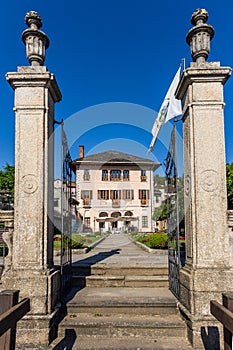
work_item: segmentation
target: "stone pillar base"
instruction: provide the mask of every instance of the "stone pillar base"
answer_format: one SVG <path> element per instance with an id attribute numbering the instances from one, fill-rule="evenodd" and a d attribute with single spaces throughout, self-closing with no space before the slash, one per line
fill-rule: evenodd
<path id="1" fill-rule="evenodd" d="M 30 314 L 34 315 L 38 314 L 43 315 L 51 314 L 55 309 L 60 300 L 60 271 L 55 269 L 40 270 L 32 269 L 11 269 L 3 274 L 2 281 L 2 289 L 15 290 L 20 290 L 20 299 L 26 298 L 26 297 L 30 298 Z"/>
<path id="2" fill-rule="evenodd" d="M 233 277 L 233 270 L 228 268 L 214 267 L 203 267 L 194 269 L 187 265 L 180 270 L 180 301 L 179 306 L 181 313 L 186 321 L 188 333 L 188 338 L 194 349 L 217 350 L 223 349 L 223 326 L 210 314 L 210 300 L 216 300 L 220 303 L 222 303 L 222 294 L 227 291 L 231 291 L 233 286 L 231 282 Z"/>
<path id="3" fill-rule="evenodd" d="M 204 350 L 217 350 L 224 349 L 223 342 L 223 327 L 213 316 L 199 317 L 192 315 L 180 302 L 178 305 L 181 314 L 186 323 L 187 329 L 187 336 L 189 341 L 192 345 L 193 349 Z"/>
<path id="4" fill-rule="evenodd" d="M 16 344 L 16 350 L 35 349 L 47 349 L 49 344 L 57 337 L 58 327 L 59 322 L 60 318 L 60 307 L 57 307 L 53 313 L 49 315 L 32 315 L 28 314 L 21 320 L 17 323 Z"/>

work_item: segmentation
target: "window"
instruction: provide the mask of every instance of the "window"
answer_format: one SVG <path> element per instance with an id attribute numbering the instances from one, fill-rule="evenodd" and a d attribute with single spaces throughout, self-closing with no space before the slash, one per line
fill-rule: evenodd
<path id="1" fill-rule="evenodd" d="M 99 215 L 99 217 L 108 217 L 108 213 L 106 212 L 100 212 Z"/>
<path id="2" fill-rule="evenodd" d="M 81 193 L 81 198 L 83 201 L 83 205 L 89 205 L 91 204 L 92 196 L 92 190 L 82 190 Z"/>
<path id="3" fill-rule="evenodd" d="M 108 170 L 104 169 L 102 171 L 102 181 L 108 181 Z"/>
<path id="4" fill-rule="evenodd" d="M 142 228 L 147 228 L 148 226 L 148 217 L 146 216 L 142 216 Z"/>
<path id="5" fill-rule="evenodd" d="M 123 181 L 129 181 L 129 170 L 123 170 Z"/>
<path id="6" fill-rule="evenodd" d="M 141 170 L 141 180 L 142 182 L 147 180 L 146 171 L 147 170 Z"/>
<path id="7" fill-rule="evenodd" d="M 139 198 L 141 201 L 141 205 L 144 206 L 148 206 L 149 202 L 148 204 L 149 196 L 149 190 L 143 189 L 139 189 Z"/>
<path id="8" fill-rule="evenodd" d="M 92 197 L 92 190 L 82 190 L 81 193 L 81 199 L 90 199 L 91 201 Z"/>
<path id="9" fill-rule="evenodd" d="M 121 170 L 111 170 L 110 173 L 110 181 L 117 181 L 121 180 Z"/>
<path id="10" fill-rule="evenodd" d="M 139 189 L 139 199 L 149 199 L 149 190 L 143 189 Z"/>
<path id="11" fill-rule="evenodd" d="M 109 198 L 109 190 L 98 190 L 98 199 L 101 200 L 108 200 Z"/>
<path id="12" fill-rule="evenodd" d="M 84 220 L 84 225 L 87 227 L 85 228 L 90 228 L 90 217 L 85 217 Z"/>
<path id="13" fill-rule="evenodd" d="M 90 181 L 90 173 L 89 169 L 84 169 L 83 176 L 83 180 L 86 181 Z"/>
<path id="14" fill-rule="evenodd" d="M 110 190 L 110 199 L 114 200 L 119 199 L 121 199 L 121 191 L 119 190 Z"/>
<path id="15" fill-rule="evenodd" d="M 134 190 L 128 189 L 124 189 L 126 190 L 122 190 L 122 199 L 127 200 L 133 200 L 134 198 Z"/>
<path id="16" fill-rule="evenodd" d="M 54 207 L 58 207 L 59 201 L 56 197 L 54 200 Z"/>

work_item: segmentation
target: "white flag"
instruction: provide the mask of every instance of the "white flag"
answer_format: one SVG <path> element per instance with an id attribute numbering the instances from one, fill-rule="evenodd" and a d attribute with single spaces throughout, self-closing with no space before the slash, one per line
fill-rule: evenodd
<path id="1" fill-rule="evenodd" d="M 152 152 L 159 132 L 163 124 L 164 124 L 168 121 L 176 116 L 181 115 L 182 113 L 181 101 L 176 99 L 174 95 L 180 79 L 180 72 L 181 68 L 179 68 L 168 90 L 164 100 L 161 106 L 152 129 L 152 133 L 153 137 L 149 148 L 149 152 Z"/>

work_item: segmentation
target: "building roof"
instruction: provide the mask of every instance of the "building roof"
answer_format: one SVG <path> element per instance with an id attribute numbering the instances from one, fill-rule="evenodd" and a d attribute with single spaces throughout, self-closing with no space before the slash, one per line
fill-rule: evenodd
<path id="1" fill-rule="evenodd" d="M 152 170 L 158 169 L 157 168 L 162 164 L 158 163 L 146 158 L 139 157 L 121 152 L 111 150 L 109 151 L 100 153 L 87 156 L 83 158 L 78 158 L 72 162 L 73 167 L 74 166 L 78 166 L 82 164 L 84 166 L 98 166 L 99 168 L 103 166 L 104 165 L 125 165 L 123 166 L 130 165 L 135 165 L 139 167 L 140 168 L 144 168 Z"/>

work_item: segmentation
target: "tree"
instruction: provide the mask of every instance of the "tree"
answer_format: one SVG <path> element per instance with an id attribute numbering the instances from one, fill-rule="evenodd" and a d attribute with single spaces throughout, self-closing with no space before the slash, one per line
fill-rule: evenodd
<path id="1" fill-rule="evenodd" d="M 155 221 L 158 221 L 163 220 L 167 218 L 167 203 L 165 202 L 166 203 L 162 203 L 161 206 L 158 207 L 154 209 L 153 217 L 151 218 Z"/>
<path id="2" fill-rule="evenodd" d="M 11 192 L 12 193 L 14 193 L 14 181 L 15 171 L 15 167 L 10 165 L 7 163 L 3 170 L 0 170 L 0 189 L 3 190 L 7 190 Z"/>
<path id="3" fill-rule="evenodd" d="M 227 189 L 227 193 L 228 205 L 228 209 L 233 209 L 233 161 L 231 164 L 227 164 L 226 167 L 226 171 Z"/>
<path id="4" fill-rule="evenodd" d="M 152 217 L 154 221 L 158 221 L 167 219 L 168 215 L 168 210 L 173 211 L 175 210 L 176 202 L 175 188 L 173 188 L 173 191 L 170 195 L 171 200 L 171 204 L 168 209 L 168 205 L 167 201 L 163 203 L 162 203 L 160 207 L 154 209 L 153 217 Z M 184 218 L 184 192 L 183 185 L 184 181 L 183 180 L 183 176 L 178 179 L 178 200 L 179 214 L 179 218 L 181 222 Z"/>
<path id="5" fill-rule="evenodd" d="M 166 177 L 165 176 L 161 176 L 157 174 L 154 176 L 154 184 L 158 186 L 165 185 L 166 179 Z"/>

